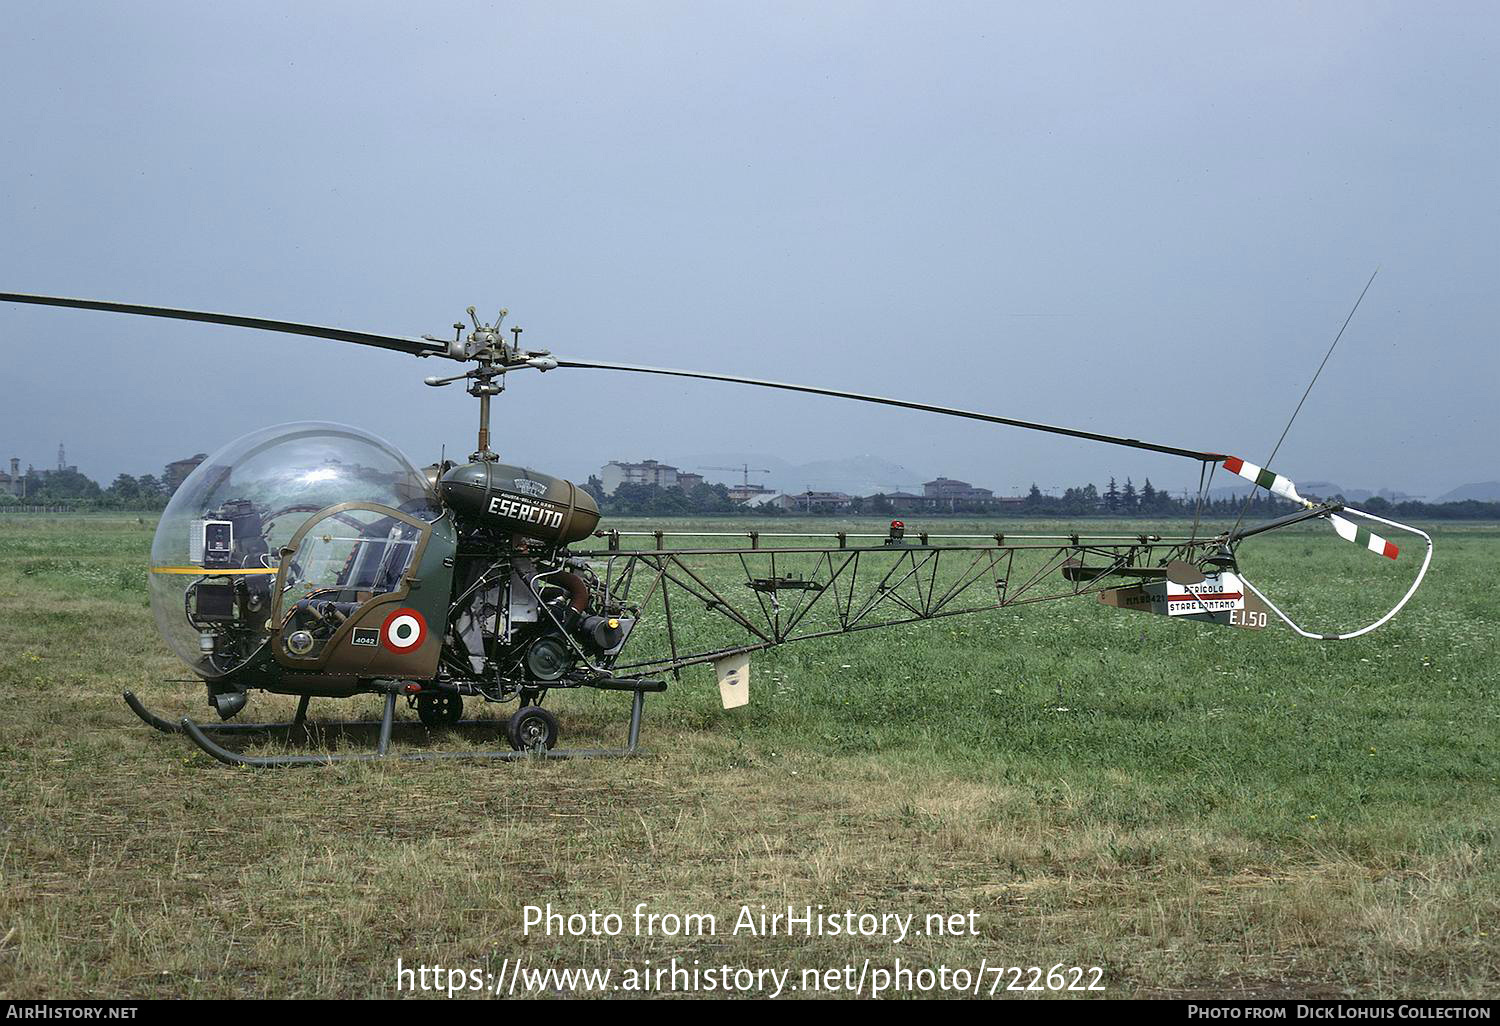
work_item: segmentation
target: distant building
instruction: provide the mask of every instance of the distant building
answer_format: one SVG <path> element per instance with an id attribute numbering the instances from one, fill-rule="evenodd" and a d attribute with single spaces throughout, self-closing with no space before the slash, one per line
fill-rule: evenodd
<path id="1" fill-rule="evenodd" d="M 727 485 L 727 495 L 733 501 L 738 503 L 756 505 L 763 505 L 765 499 L 779 494 L 773 490 L 760 485 L 751 483 L 752 484 Z"/>
<path id="2" fill-rule="evenodd" d="M 678 470 L 676 480 L 676 486 L 684 491 L 688 491 L 701 485 L 705 482 L 703 475 L 693 472 L 682 471 Z"/>
<path id="3" fill-rule="evenodd" d="M 58 448 L 56 467 L 38 470 L 33 464 L 28 464 L 24 473 L 20 468 L 20 461 L 18 457 L 10 458 L 8 472 L 0 470 L 0 491 L 19 497 L 26 497 L 28 490 L 28 479 L 44 480 L 58 474 L 78 475 L 78 466 L 66 464 L 66 455 L 64 447 L 60 444 Z"/>
<path id="4" fill-rule="evenodd" d="M 937 500 L 903 491 L 897 491 L 886 493 L 876 493 L 865 498 L 866 505 L 881 509 L 888 510 L 893 513 L 910 513 L 933 509 L 937 504 Z"/>
<path id="5" fill-rule="evenodd" d="M 207 457 L 207 453 L 198 453 L 191 457 L 175 461 L 168 464 L 164 467 L 163 487 L 166 493 L 170 495 L 175 492 L 182 483 Z"/>
<path id="6" fill-rule="evenodd" d="M 988 502 L 994 499 L 994 492 L 989 489 L 975 487 L 966 482 L 940 477 L 932 481 L 924 483 L 924 496 L 942 502 Z"/>
<path id="7" fill-rule="evenodd" d="M 802 493 L 777 495 L 759 505 L 773 505 L 791 512 L 806 512 L 813 513 L 847 509 L 851 506 L 853 498 L 845 493 L 828 491 L 814 491 L 810 490 Z"/>
<path id="8" fill-rule="evenodd" d="M 622 484 L 644 484 L 664 488 L 678 487 L 679 468 L 652 460 L 645 460 L 638 463 L 612 461 L 603 467 L 600 474 L 603 489 L 606 494 L 614 494 Z"/>
<path id="9" fill-rule="evenodd" d="M 25 477 L 21 474 L 19 457 L 12 457 L 9 462 L 9 473 L 0 472 L 0 491 L 19 497 L 23 496 L 25 492 Z"/>
<path id="10" fill-rule="evenodd" d="M 1021 506 L 1026 501 L 1021 497 L 996 496 L 992 490 L 973 486 L 967 482 L 940 477 L 924 484 L 924 494 L 919 495 L 901 490 L 870 495 L 863 500 L 865 507 L 901 514 L 966 510 L 1001 509 Z"/>

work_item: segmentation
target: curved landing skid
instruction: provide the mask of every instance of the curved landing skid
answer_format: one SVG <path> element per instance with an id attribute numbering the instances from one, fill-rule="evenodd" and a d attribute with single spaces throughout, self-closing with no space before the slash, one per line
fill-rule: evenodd
<path id="1" fill-rule="evenodd" d="M 282 768 L 329 765 L 346 762 L 367 762 L 391 759 L 406 761 L 477 760 L 504 761 L 629 757 L 639 754 L 639 735 L 646 691 L 665 691 L 664 682 L 638 681 L 629 689 L 633 694 L 626 747 L 610 749 L 561 749 L 438 751 L 390 752 L 390 741 L 395 722 L 396 692 L 387 692 L 382 719 L 377 723 L 365 720 L 314 723 L 306 719 L 307 697 L 301 699 L 295 719 L 286 723 L 200 724 L 185 716 L 175 724 L 150 711 L 130 690 L 123 693 L 124 700 L 142 721 L 163 733 L 184 734 L 205 753 L 225 765 L 255 768 Z M 228 750 L 214 740 L 209 734 L 246 734 L 319 730 L 366 729 L 379 726 L 379 736 L 375 752 L 250 756 Z M 505 726 L 501 720 L 461 720 L 454 726 Z M 626 682 L 612 682 L 618 691 Z"/>
<path id="2" fill-rule="evenodd" d="M 205 733 L 226 735 L 280 732 L 301 728 L 306 731 L 323 731 L 370 730 L 380 726 L 380 721 L 366 720 L 311 721 L 306 718 L 307 699 L 303 698 L 299 703 L 297 716 L 291 721 L 261 723 L 211 722 L 198 724 L 199 729 Z M 168 734 L 186 733 L 180 721 L 167 720 L 146 707 L 132 691 L 123 691 L 123 700 L 141 720 L 155 729 Z M 480 726 L 504 727 L 504 720 L 470 718 L 460 720 L 447 726 L 469 727 Z M 420 723 L 397 723 L 396 726 L 420 726 Z"/>

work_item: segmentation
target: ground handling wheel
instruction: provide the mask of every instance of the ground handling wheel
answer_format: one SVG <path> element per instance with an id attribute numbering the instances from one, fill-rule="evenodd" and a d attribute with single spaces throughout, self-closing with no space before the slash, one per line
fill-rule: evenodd
<path id="1" fill-rule="evenodd" d="M 432 729 L 451 726 L 461 721 L 463 709 L 462 697 L 458 693 L 450 691 L 430 691 L 418 695 L 416 701 L 418 717 L 425 727 Z"/>
<path id="2" fill-rule="evenodd" d="M 539 706 L 527 706 L 520 709 L 509 718 L 506 728 L 507 737 L 512 748 L 518 751 L 543 751 L 553 749 L 559 734 L 559 724 L 557 718 L 549 711 Z"/>

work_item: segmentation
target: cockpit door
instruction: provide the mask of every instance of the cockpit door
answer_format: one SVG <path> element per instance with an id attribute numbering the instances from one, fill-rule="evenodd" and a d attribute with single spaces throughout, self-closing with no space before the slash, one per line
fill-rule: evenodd
<path id="1" fill-rule="evenodd" d="M 282 550 L 271 617 L 273 657 L 286 668 L 349 676 L 429 677 L 434 673 L 441 647 L 442 624 L 428 625 L 429 602 L 415 602 L 411 592 L 421 586 L 417 574 L 432 535 L 432 524 L 379 504 L 348 503 L 328 507 L 311 516 Z"/>

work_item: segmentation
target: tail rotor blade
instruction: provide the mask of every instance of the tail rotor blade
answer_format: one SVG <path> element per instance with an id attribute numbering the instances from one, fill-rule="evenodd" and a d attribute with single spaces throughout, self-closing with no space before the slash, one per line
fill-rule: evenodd
<path id="1" fill-rule="evenodd" d="M 1271 491 L 1272 493 L 1306 507 L 1316 505 L 1301 497 L 1292 481 L 1284 476 L 1235 457 L 1227 457 L 1222 462 L 1225 469 Z"/>
<path id="2" fill-rule="evenodd" d="M 1328 519 L 1340 537 L 1348 541 L 1362 546 L 1375 553 L 1393 560 L 1398 558 L 1399 550 L 1398 546 L 1347 519 L 1336 514 L 1329 513 Z"/>

